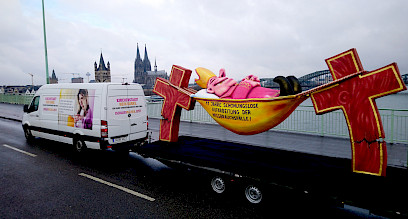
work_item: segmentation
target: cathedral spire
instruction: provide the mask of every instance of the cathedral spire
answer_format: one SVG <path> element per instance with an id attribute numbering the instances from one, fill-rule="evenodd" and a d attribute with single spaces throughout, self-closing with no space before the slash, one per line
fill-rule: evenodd
<path id="1" fill-rule="evenodd" d="M 143 62 L 144 68 L 144 72 L 151 71 L 151 66 L 147 53 L 146 43 L 145 45 L 145 52 Z"/>
<path id="2" fill-rule="evenodd" d="M 137 42 L 137 51 L 136 60 L 141 60 L 140 55 L 138 44 Z"/>
<path id="3" fill-rule="evenodd" d="M 144 61 L 147 60 L 148 62 L 149 58 L 148 60 L 147 50 L 146 43 L 145 45 L 145 50 L 144 57 Z"/>

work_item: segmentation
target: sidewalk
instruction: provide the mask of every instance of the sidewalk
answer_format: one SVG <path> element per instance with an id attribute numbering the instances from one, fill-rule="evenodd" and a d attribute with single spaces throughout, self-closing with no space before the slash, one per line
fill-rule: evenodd
<path id="1" fill-rule="evenodd" d="M 4 103 L 0 103 L 0 118 L 2 118 L 21 122 L 23 115 L 23 105 L 12 104 Z"/>

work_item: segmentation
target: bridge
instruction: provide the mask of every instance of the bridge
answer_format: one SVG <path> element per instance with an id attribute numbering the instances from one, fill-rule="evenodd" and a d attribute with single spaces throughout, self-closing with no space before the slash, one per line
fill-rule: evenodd
<path id="1" fill-rule="evenodd" d="M 302 90 L 308 90 L 315 87 L 331 82 L 333 79 L 329 70 L 320 70 L 322 71 L 317 71 L 303 76 L 299 78 L 298 79 L 302 87 Z M 270 88 L 279 88 L 279 86 L 277 83 L 273 82 L 273 78 L 261 78 L 260 80 L 262 86 Z M 402 79 L 403 79 L 404 83 L 408 85 L 408 74 L 403 74 L 405 75 L 401 75 Z"/>
<path id="2" fill-rule="evenodd" d="M 298 79 L 302 87 L 302 90 L 307 90 L 327 83 L 333 81 L 332 77 L 329 70 L 324 70 L 320 71 L 317 71 L 303 76 L 299 78 Z M 279 88 L 279 86 L 277 83 L 273 82 L 273 78 L 261 78 L 260 80 L 262 86 L 270 88 Z"/>

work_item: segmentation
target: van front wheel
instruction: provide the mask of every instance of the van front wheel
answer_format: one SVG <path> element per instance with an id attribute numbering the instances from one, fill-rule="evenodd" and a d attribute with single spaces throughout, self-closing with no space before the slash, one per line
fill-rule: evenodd
<path id="1" fill-rule="evenodd" d="M 26 124 L 23 128 L 24 134 L 27 141 L 30 142 L 32 141 L 34 137 L 33 136 L 30 129 L 29 129 L 27 125 Z"/>
<path id="2" fill-rule="evenodd" d="M 86 149 L 86 145 L 85 145 L 84 141 L 83 141 L 79 139 L 74 139 L 74 146 L 75 152 L 79 153 L 83 153 Z"/>

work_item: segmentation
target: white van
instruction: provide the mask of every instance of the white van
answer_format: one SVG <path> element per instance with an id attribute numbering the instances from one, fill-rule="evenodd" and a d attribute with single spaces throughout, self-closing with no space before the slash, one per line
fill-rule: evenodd
<path id="1" fill-rule="evenodd" d="M 96 149 L 110 149 L 120 151 L 128 151 L 134 146 L 145 143 L 148 137 L 148 127 L 146 103 L 145 97 L 141 86 L 137 84 L 95 83 L 79 83 L 77 84 L 51 84 L 43 85 L 36 93 L 30 105 L 25 105 L 22 123 L 23 129 L 27 140 L 37 137 L 73 144 L 76 151 L 81 153 L 85 148 Z"/>

